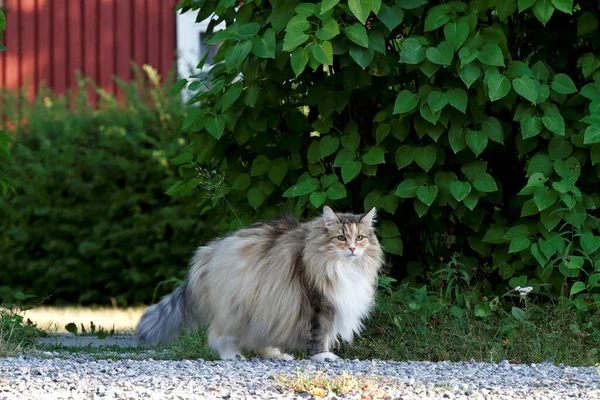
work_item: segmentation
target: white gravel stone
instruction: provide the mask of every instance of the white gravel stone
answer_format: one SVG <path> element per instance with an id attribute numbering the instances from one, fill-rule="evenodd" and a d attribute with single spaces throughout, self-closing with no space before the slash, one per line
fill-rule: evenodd
<path id="1" fill-rule="evenodd" d="M 311 395 L 278 390 L 273 376 L 280 373 L 294 378 L 298 367 L 304 374 L 323 369 L 329 376 L 345 372 L 390 378 L 397 382 L 397 387 L 387 388 L 386 398 L 410 400 L 417 399 L 478 399 L 509 400 L 518 399 L 553 400 L 573 398 L 582 399 L 600 399 L 600 387 L 599 374 L 594 367 L 570 367 L 550 364 L 514 365 L 504 361 L 498 364 L 471 362 L 405 362 L 342 360 L 325 364 L 318 364 L 307 361 L 268 361 L 256 359 L 245 361 L 215 361 L 193 360 L 171 361 L 137 360 L 95 360 L 87 356 L 74 355 L 67 358 L 38 358 L 27 356 L 0 359 L 0 400 L 43 399 L 305 399 L 316 398 Z M 360 394 L 338 395 L 329 392 L 325 399 L 360 399 Z"/>

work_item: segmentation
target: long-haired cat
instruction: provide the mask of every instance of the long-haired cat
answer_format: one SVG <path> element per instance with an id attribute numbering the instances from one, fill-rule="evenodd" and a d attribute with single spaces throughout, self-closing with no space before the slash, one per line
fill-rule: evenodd
<path id="1" fill-rule="evenodd" d="M 290 355 L 282 353 L 280 349 L 306 349 L 310 358 L 316 361 L 334 360 L 340 358 L 330 351 L 339 338 L 349 343 L 362 328 L 362 320 L 369 314 L 374 302 L 378 272 L 383 263 L 382 251 L 374 230 L 375 207 L 365 214 L 335 213 L 326 205 L 321 216 L 305 223 L 286 217 L 258 223 L 211 242 L 196 251 L 185 283 L 158 303 L 150 307 L 142 317 L 137 328 L 137 336 L 141 344 L 163 344 L 175 338 L 185 329 L 193 329 L 202 324 L 208 325 L 208 342 L 210 347 L 217 351 L 221 359 L 242 360 L 241 349 L 253 350 L 263 358 L 293 359 Z"/>

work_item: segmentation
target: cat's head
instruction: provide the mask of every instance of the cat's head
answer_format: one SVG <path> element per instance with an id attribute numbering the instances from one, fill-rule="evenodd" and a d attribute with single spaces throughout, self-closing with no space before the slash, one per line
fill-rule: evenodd
<path id="1" fill-rule="evenodd" d="M 360 258 L 367 252 L 369 252 L 369 246 L 379 246 L 374 230 L 373 225 L 375 221 L 376 209 L 373 208 L 365 214 L 350 214 L 334 213 L 330 207 L 326 206 L 323 209 L 323 220 L 329 241 L 329 248 L 336 252 L 339 257 L 351 260 Z"/>

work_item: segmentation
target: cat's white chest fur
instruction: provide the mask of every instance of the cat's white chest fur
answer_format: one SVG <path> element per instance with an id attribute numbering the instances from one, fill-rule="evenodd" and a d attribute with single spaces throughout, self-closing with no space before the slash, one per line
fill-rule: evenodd
<path id="1" fill-rule="evenodd" d="M 330 300 L 334 303 L 335 310 L 334 323 L 334 330 L 344 341 L 351 342 L 355 333 L 358 333 L 362 328 L 361 320 L 365 318 L 370 311 L 373 304 L 375 288 L 369 278 L 364 272 L 359 264 L 339 262 L 336 266 L 336 283 Z"/>

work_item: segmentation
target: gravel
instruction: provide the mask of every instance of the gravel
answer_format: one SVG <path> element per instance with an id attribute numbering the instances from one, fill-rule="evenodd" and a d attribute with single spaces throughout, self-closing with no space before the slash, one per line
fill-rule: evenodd
<path id="1" fill-rule="evenodd" d="M 35 399 L 288 399 L 335 398 L 362 399 L 359 391 L 340 396 L 331 392 L 295 393 L 288 387 L 280 390 L 274 376 L 280 374 L 295 378 L 297 370 L 310 375 L 319 369 L 329 376 L 337 376 L 345 371 L 357 376 L 384 377 L 392 379 L 381 381 L 379 388 L 383 394 L 381 398 L 410 400 L 417 399 L 600 399 L 600 385 L 598 373 L 594 367 L 572 367 L 548 364 L 511 364 L 507 360 L 499 363 L 457 362 L 405 362 L 342 360 L 325 364 L 318 364 L 307 361 L 274 361 L 255 359 L 240 362 L 192 360 L 175 361 L 155 360 L 97 360 L 85 354 L 71 355 L 65 358 L 52 357 L 50 352 L 48 358 L 24 356 L 0 359 L 0 400 Z M 363 393 L 365 399 L 374 396 Z"/>

